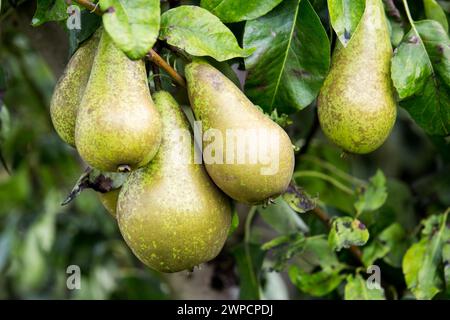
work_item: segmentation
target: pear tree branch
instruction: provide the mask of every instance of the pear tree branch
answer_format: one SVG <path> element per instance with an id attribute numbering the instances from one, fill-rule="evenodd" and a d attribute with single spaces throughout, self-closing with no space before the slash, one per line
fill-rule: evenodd
<path id="1" fill-rule="evenodd" d="M 176 83 L 183 87 L 186 87 L 186 82 L 184 78 L 175 70 L 156 52 L 151 48 L 146 56 L 149 60 L 167 72 L 169 76 L 173 78 Z M 100 16 L 104 14 L 99 7 L 99 6 L 87 0 L 75 0 L 75 2 L 94 13 Z"/>

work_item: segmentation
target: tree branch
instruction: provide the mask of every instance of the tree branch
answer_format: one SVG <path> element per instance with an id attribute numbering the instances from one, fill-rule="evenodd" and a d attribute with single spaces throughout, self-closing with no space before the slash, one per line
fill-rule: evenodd
<path id="1" fill-rule="evenodd" d="M 186 87 L 186 83 L 183 77 L 179 74 L 163 59 L 151 48 L 146 57 L 151 61 L 163 69 L 182 87 Z M 103 13 L 99 7 L 95 4 L 87 0 L 74 0 L 79 4 L 94 13 L 101 16 Z"/>
<path id="2" fill-rule="evenodd" d="M 394 2 L 394 0 L 384 0 L 384 4 L 385 3 L 388 15 L 394 19 L 395 21 L 400 23 L 402 22 L 401 15 L 400 11 L 399 10 L 396 6 Z"/>

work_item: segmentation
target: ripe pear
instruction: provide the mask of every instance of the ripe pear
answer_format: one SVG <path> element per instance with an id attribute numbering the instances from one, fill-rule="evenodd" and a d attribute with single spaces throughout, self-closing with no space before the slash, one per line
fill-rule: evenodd
<path id="1" fill-rule="evenodd" d="M 77 112 L 90 76 L 92 66 L 100 38 L 101 32 L 98 31 L 79 47 L 70 60 L 63 74 L 57 82 L 50 104 L 50 115 L 55 129 L 62 139 L 71 146 L 75 146 L 75 127 Z"/>
<path id="2" fill-rule="evenodd" d="M 105 172 L 130 171 L 145 165 L 154 157 L 159 147 L 161 139 L 161 120 L 152 100 L 148 86 L 145 65 L 143 61 L 132 61 L 119 49 L 115 45 L 109 35 L 103 31 L 88 84 L 77 115 L 75 134 L 75 142 L 80 155 L 86 163 L 95 168 Z"/>
<path id="3" fill-rule="evenodd" d="M 290 138 L 282 128 L 263 113 L 247 98 L 237 86 L 219 71 L 204 61 L 197 60 L 187 65 L 185 71 L 191 105 L 196 118 L 201 124 L 204 133 L 203 142 L 203 157 L 206 169 L 215 184 L 231 197 L 237 201 L 249 204 L 261 203 L 270 198 L 276 197 L 285 191 L 291 180 L 295 163 L 293 147 Z"/>
<path id="4" fill-rule="evenodd" d="M 390 76 L 390 63 L 392 52 L 388 27 L 382 2 L 381 0 L 367 0 L 365 11 L 353 36 L 345 48 L 340 44 L 334 53 L 332 66 L 320 92 L 318 100 L 318 113 L 320 124 L 326 136 L 336 144 L 349 152 L 362 154 L 371 152 L 379 147 L 387 138 L 395 122 L 396 116 L 396 107 L 393 88 Z"/>
<path id="5" fill-rule="evenodd" d="M 197 164 L 193 161 L 194 155 L 194 142 L 187 119 L 173 97 L 168 92 L 156 92 L 154 98 L 163 123 L 163 137 L 161 146 L 155 158 L 147 166 L 131 173 L 120 192 L 117 208 L 117 219 L 120 230 L 129 247 L 142 262 L 153 269 L 163 272 L 176 272 L 192 268 L 217 256 L 226 241 L 231 221 L 231 212 L 229 200 L 211 181 L 202 164 Z"/>
<path id="6" fill-rule="evenodd" d="M 99 192 L 97 193 L 100 200 L 100 201 L 107 211 L 115 218 L 116 216 L 116 212 L 118 197 L 120 192 L 120 188 L 108 192 L 106 193 L 101 193 Z"/>

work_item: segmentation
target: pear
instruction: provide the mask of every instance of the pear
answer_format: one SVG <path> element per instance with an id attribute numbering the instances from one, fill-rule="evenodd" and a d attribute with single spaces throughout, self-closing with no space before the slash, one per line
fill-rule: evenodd
<path id="1" fill-rule="evenodd" d="M 75 127 L 77 112 L 90 76 L 91 70 L 101 33 L 102 32 L 98 31 L 79 47 L 70 60 L 63 74 L 57 82 L 50 104 L 50 113 L 52 122 L 55 129 L 61 138 L 71 146 L 75 146 Z"/>
<path id="2" fill-rule="evenodd" d="M 76 146 L 80 155 L 87 164 L 101 171 L 112 172 L 124 172 L 134 170 L 148 163 L 155 155 L 159 147 L 161 139 L 161 120 L 152 100 L 148 86 L 144 61 L 132 61 L 119 49 L 115 45 L 109 35 L 103 31 L 88 83 L 77 116 L 75 132 L 75 138 Z"/>
<path id="3" fill-rule="evenodd" d="M 365 11 L 353 36 L 345 48 L 340 44 L 335 51 L 331 68 L 318 97 L 318 113 L 320 124 L 326 136 L 336 144 L 349 152 L 361 154 L 372 152 L 380 146 L 387 138 L 395 122 L 396 116 L 396 107 L 393 88 L 390 76 L 390 62 L 392 54 L 389 31 L 382 2 L 378 0 L 367 0 Z"/>
<path id="4" fill-rule="evenodd" d="M 120 192 L 117 208 L 117 219 L 120 230 L 127 244 L 138 258 L 150 268 L 163 272 L 176 272 L 192 268 L 217 256 L 226 241 L 231 221 L 231 212 L 229 200 L 211 181 L 202 164 L 197 164 L 193 161 L 194 155 L 194 144 L 188 121 L 173 97 L 168 92 L 156 92 L 154 98 L 163 123 L 163 137 L 161 146 L 155 158 L 147 166 L 131 173 Z"/>
<path id="5" fill-rule="evenodd" d="M 108 192 L 106 193 L 101 193 L 99 192 L 97 193 L 100 200 L 100 201 L 105 208 L 111 216 L 116 217 L 116 213 L 117 203 L 120 191 L 120 188 Z"/>
<path id="6" fill-rule="evenodd" d="M 218 187 L 235 200 L 249 204 L 261 203 L 270 198 L 275 198 L 286 190 L 291 180 L 295 164 L 293 147 L 290 138 L 283 129 L 274 122 L 250 101 L 235 84 L 216 69 L 204 61 L 198 60 L 187 65 L 185 69 L 189 97 L 196 119 L 200 122 L 203 134 L 203 158 L 207 172 Z"/>

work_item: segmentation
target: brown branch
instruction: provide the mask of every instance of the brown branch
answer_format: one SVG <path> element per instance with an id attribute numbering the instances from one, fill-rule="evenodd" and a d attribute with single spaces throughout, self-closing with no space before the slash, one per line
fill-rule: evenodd
<path id="1" fill-rule="evenodd" d="M 182 87 L 186 87 L 186 83 L 183 77 L 175 70 L 151 48 L 149 52 L 146 56 L 148 59 L 163 69 Z M 74 0 L 79 4 L 94 13 L 101 16 L 105 12 L 102 12 L 100 8 L 95 4 L 87 0 Z"/>
<path id="2" fill-rule="evenodd" d="M 400 23 L 402 22 L 401 15 L 400 11 L 399 11 L 394 2 L 394 0 L 384 0 L 384 4 L 385 3 L 388 15 L 394 19 L 395 21 Z"/>
<path id="3" fill-rule="evenodd" d="M 163 59 L 152 49 L 151 49 L 147 55 L 148 59 L 166 71 L 180 86 L 185 87 L 186 87 L 186 83 L 183 77 L 179 74 Z"/>

